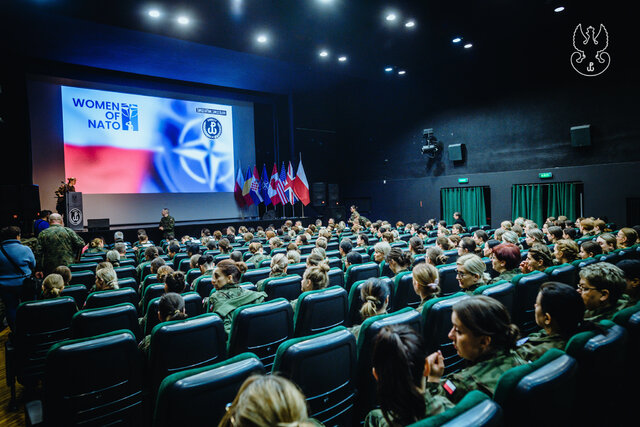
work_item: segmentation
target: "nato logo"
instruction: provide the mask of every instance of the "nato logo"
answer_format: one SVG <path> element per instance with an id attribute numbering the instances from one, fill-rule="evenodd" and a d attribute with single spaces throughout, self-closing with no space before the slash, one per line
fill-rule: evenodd
<path id="1" fill-rule="evenodd" d="M 130 130 L 134 131 L 138 131 L 138 108 L 137 104 L 121 103 L 122 123 L 122 129 L 126 131 Z"/>
<path id="2" fill-rule="evenodd" d="M 217 119 L 213 117 L 209 117 L 204 120 L 202 124 L 202 130 L 205 136 L 210 139 L 216 139 L 220 137 L 222 132 L 222 127 L 220 123 Z"/>

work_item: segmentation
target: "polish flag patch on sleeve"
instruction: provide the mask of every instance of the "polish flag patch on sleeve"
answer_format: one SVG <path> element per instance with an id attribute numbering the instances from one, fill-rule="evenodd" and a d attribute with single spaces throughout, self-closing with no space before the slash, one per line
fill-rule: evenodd
<path id="1" fill-rule="evenodd" d="M 456 389 L 456 386 L 449 380 L 448 380 L 444 383 L 443 387 L 447 392 L 450 395 L 454 393 Z"/>

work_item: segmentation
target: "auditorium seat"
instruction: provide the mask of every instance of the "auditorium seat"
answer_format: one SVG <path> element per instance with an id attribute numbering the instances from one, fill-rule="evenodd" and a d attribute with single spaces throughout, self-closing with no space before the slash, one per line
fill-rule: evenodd
<path id="1" fill-rule="evenodd" d="M 441 265 L 437 266 L 438 271 L 439 275 L 438 285 L 440 288 L 440 295 L 444 296 L 451 295 L 460 291 L 460 287 L 457 278 L 457 263 L 448 263 L 450 264 Z"/>
<path id="2" fill-rule="evenodd" d="M 265 280 L 263 289 L 267 294 L 265 301 L 273 300 L 279 298 L 284 298 L 290 301 L 297 299 L 301 293 L 301 286 L 302 278 L 298 275 L 288 274 L 287 276 L 270 278 Z"/>
<path id="3" fill-rule="evenodd" d="M 363 302 L 361 299 L 361 288 L 367 280 L 362 280 L 354 283 L 349 292 L 347 321 L 346 325 L 349 326 L 357 325 L 362 323 L 360 312 Z M 390 292 L 387 312 L 392 312 L 393 300 L 393 296 L 392 292 L 393 286 L 393 280 L 387 277 L 378 278 L 387 284 Z"/>
<path id="4" fill-rule="evenodd" d="M 70 264 L 69 267 L 72 273 L 72 275 L 76 272 L 87 270 L 94 272 L 98 264 L 97 262 L 80 262 L 82 263 L 78 263 Z"/>
<path id="5" fill-rule="evenodd" d="M 248 377 L 254 374 L 264 374 L 264 367 L 256 355 L 249 353 L 244 353 L 218 363 L 200 368 L 190 369 L 169 375 L 161 383 L 156 400 L 153 421 L 153 427 L 174 427 L 178 425 L 188 426 L 205 425 L 217 425 L 225 413 L 228 404 L 232 402 L 241 386 Z"/>
<path id="6" fill-rule="evenodd" d="M 184 252 L 180 252 L 175 254 L 173 260 L 172 258 L 172 262 L 174 271 L 178 271 L 180 268 L 180 264 L 183 259 L 189 259 L 188 254 Z"/>
<path id="7" fill-rule="evenodd" d="M 138 283 L 135 278 L 130 277 L 126 277 L 128 278 L 118 279 L 118 284 L 119 288 L 131 288 L 135 290 L 137 292 L 139 292 L 139 287 Z"/>
<path id="8" fill-rule="evenodd" d="M 80 284 L 85 286 L 89 290 L 95 283 L 95 272 L 88 270 L 83 270 L 81 271 L 72 272 L 72 277 L 69 285 L 76 285 Z"/>
<path id="9" fill-rule="evenodd" d="M 212 281 L 212 276 L 201 276 L 194 282 L 193 291 L 198 293 L 202 299 L 209 297 L 209 296 L 214 288 Z"/>
<path id="10" fill-rule="evenodd" d="M 579 280 L 578 275 L 578 268 L 571 264 L 565 263 L 565 264 L 554 266 L 549 267 L 544 271 L 549 277 L 549 281 L 554 281 L 566 284 L 576 288 Z"/>
<path id="11" fill-rule="evenodd" d="M 202 299 L 198 293 L 194 292 L 186 292 L 181 294 L 185 303 L 185 312 L 189 318 L 197 316 L 203 314 L 205 311 L 203 306 Z"/>
<path id="12" fill-rule="evenodd" d="M 293 312 L 290 302 L 283 298 L 259 304 L 249 304 L 236 309 L 233 314 L 228 345 L 229 355 L 235 355 L 249 351 L 256 354 L 260 358 L 266 369 L 270 369 L 278 347 L 283 342 L 293 337 Z"/>
<path id="13" fill-rule="evenodd" d="M 450 250 L 444 251 L 444 254 L 447 258 L 447 264 L 455 264 L 459 256 L 458 250 L 456 249 L 452 249 Z"/>
<path id="14" fill-rule="evenodd" d="M 379 272 L 378 265 L 374 262 L 369 262 L 371 263 L 353 265 L 349 267 L 346 273 L 345 278 L 345 288 L 348 292 L 352 284 L 360 280 L 364 280 L 373 277 L 379 277 Z"/>
<path id="15" fill-rule="evenodd" d="M 267 278 L 271 272 L 270 268 L 258 268 L 246 271 L 242 277 L 242 281 L 247 281 L 251 282 L 255 284 L 262 279 Z"/>
<path id="16" fill-rule="evenodd" d="M 118 280 L 126 278 L 134 278 L 137 282 L 139 279 L 135 267 L 131 266 L 126 266 L 122 267 L 117 267 L 113 269 L 116 273 Z"/>
<path id="17" fill-rule="evenodd" d="M 421 298 L 415 291 L 413 285 L 413 277 L 411 271 L 405 271 L 397 274 L 393 279 L 391 290 L 392 297 L 390 299 L 392 303 L 390 311 L 397 311 L 406 307 L 417 308 L 420 304 Z"/>
<path id="18" fill-rule="evenodd" d="M 142 315 L 146 314 L 146 309 L 150 301 L 156 298 L 160 297 L 165 294 L 165 284 L 155 284 L 150 286 L 145 289 L 141 299 L 142 299 Z"/>
<path id="19" fill-rule="evenodd" d="M 119 266 L 134 266 L 135 268 L 135 260 L 131 259 L 121 259 L 119 262 Z"/>
<path id="20" fill-rule="evenodd" d="M 600 262 L 605 262 L 613 264 L 615 264 L 621 260 L 622 258 L 620 254 L 621 253 L 611 252 L 610 253 L 602 255 L 599 259 Z"/>
<path id="21" fill-rule="evenodd" d="M 287 270 L 287 274 L 294 275 L 298 275 L 302 277 L 307 267 L 305 263 L 299 262 L 301 263 L 290 264 L 288 265 Z"/>
<path id="22" fill-rule="evenodd" d="M 332 258 L 327 258 L 330 268 L 337 268 L 342 269 L 342 261 L 340 258 L 336 257 L 330 257 Z"/>
<path id="23" fill-rule="evenodd" d="M 424 341 L 427 348 L 427 355 L 437 351 L 441 351 L 444 358 L 445 368 L 445 375 L 451 373 L 459 371 L 463 366 L 463 360 L 457 353 L 448 335 L 452 327 L 451 317 L 453 305 L 469 296 L 462 292 L 453 295 L 427 300 L 423 307 L 421 316 Z"/>
<path id="24" fill-rule="evenodd" d="M 290 379 L 300 387 L 307 400 L 309 408 L 309 416 L 325 425 L 351 426 L 353 419 L 353 413 L 356 391 L 356 369 L 357 363 L 356 344 L 354 336 L 344 327 L 337 327 L 319 334 L 287 340 L 279 346 L 271 372 L 280 374 Z"/>
<path id="25" fill-rule="evenodd" d="M 578 399 L 576 384 L 576 379 L 578 367 L 575 359 L 559 349 L 551 348 L 536 361 L 509 369 L 499 379 L 494 395 L 494 399 L 504 410 L 504 425 L 532 426 L 551 425 L 558 426 L 573 425 Z"/>
<path id="26" fill-rule="evenodd" d="M 513 314 L 515 295 L 515 285 L 511 282 L 505 280 L 501 280 L 490 285 L 479 286 L 473 293 L 475 295 L 483 295 L 491 297 L 499 301 L 504 305 L 513 319 Z"/>
<path id="27" fill-rule="evenodd" d="M 139 296 L 137 292 L 131 288 L 125 287 L 125 288 L 113 290 L 98 291 L 90 293 L 87 297 L 84 308 L 86 309 L 91 308 L 96 308 L 119 304 L 122 303 L 131 303 L 137 308 L 139 301 Z"/>
<path id="28" fill-rule="evenodd" d="M 315 244 L 310 244 L 306 245 L 302 245 L 298 248 L 301 254 L 310 254 L 313 249 L 315 248 Z"/>
<path id="29" fill-rule="evenodd" d="M 65 296 L 72 297 L 76 303 L 78 308 L 82 308 L 88 294 L 88 289 L 83 285 L 80 284 L 76 285 L 71 285 L 67 286 L 61 291 L 60 296 L 65 297 Z"/>
<path id="30" fill-rule="evenodd" d="M 157 274 L 150 274 L 146 276 L 145 276 L 141 283 L 140 287 L 143 294 L 145 290 L 148 286 L 160 283 Z"/>
<path id="31" fill-rule="evenodd" d="M 105 261 L 105 257 L 95 254 L 93 254 L 89 255 L 82 255 L 79 262 L 82 263 L 94 263 L 92 262 L 99 263 Z"/>
<path id="32" fill-rule="evenodd" d="M 484 393 L 477 390 L 472 390 L 464 396 L 460 402 L 452 408 L 448 409 L 441 413 L 421 420 L 409 425 L 409 427 L 438 427 L 442 426 L 455 427 L 464 427 L 468 426 L 481 427 L 502 427 L 503 412 L 501 407 Z"/>
<path id="33" fill-rule="evenodd" d="M 520 329 L 521 336 L 526 336 L 533 332 L 540 330 L 535 321 L 534 312 L 534 305 L 541 285 L 549 280 L 549 276 L 545 273 L 539 271 L 535 271 L 530 273 L 516 275 L 511 281 L 515 286 L 515 294 L 513 310 L 513 316 L 512 320 Z"/>
<path id="34" fill-rule="evenodd" d="M 342 287 L 334 286 L 325 289 L 310 291 L 302 293 L 297 300 L 294 316 L 294 336 L 297 337 L 311 335 L 323 332 L 334 327 L 344 325 L 346 321 L 348 304 L 348 296 L 346 291 Z"/>
<path id="35" fill-rule="evenodd" d="M 185 275 L 185 281 L 187 286 L 190 286 L 196 278 L 202 276 L 202 271 L 198 268 L 190 268 Z"/>
<path id="36" fill-rule="evenodd" d="M 143 338 L 140 332 L 136 307 L 129 303 L 124 303 L 111 306 L 99 308 L 82 310 L 74 314 L 72 320 L 72 335 L 74 339 L 82 338 L 86 338 L 123 329 L 131 331 L 139 342 Z"/>

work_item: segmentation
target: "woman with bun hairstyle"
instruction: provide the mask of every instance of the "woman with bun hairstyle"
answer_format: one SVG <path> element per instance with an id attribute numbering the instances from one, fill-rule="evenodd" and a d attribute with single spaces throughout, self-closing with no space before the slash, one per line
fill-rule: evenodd
<path id="1" fill-rule="evenodd" d="M 540 271 L 544 272 L 547 268 L 553 266 L 553 257 L 547 245 L 538 243 L 534 243 L 528 250 L 526 259 L 520 263 L 521 272 L 525 274 L 535 271 Z"/>
<path id="2" fill-rule="evenodd" d="M 408 253 L 403 252 L 400 248 L 396 247 L 391 248 L 391 249 L 386 257 L 386 261 L 389 267 L 394 274 L 394 278 L 398 276 L 399 273 L 410 270 L 413 261 L 412 256 Z"/>
<path id="3" fill-rule="evenodd" d="M 437 246 L 432 246 L 427 249 L 426 254 L 425 261 L 431 265 L 435 266 L 442 265 L 447 263 L 448 256 L 446 256 L 441 248 Z"/>
<path id="4" fill-rule="evenodd" d="M 89 292 L 111 290 L 119 289 L 117 275 L 113 268 L 109 266 L 96 270 L 96 277 L 95 284 Z"/>
<path id="5" fill-rule="evenodd" d="M 555 256 L 556 262 L 555 260 L 556 265 L 559 265 L 567 263 L 571 263 L 577 259 L 579 254 L 579 246 L 575 241 L 566 239 L 562 239 L 557 241 L 554 247 L 553 254 Z"/>
<path id="6" fill-rule="evenodd" d="M 364 422 L 365 427 L 402 426 L 412 424 L 420 420 L 440 413 L 454 405 L 449 400 L 441 396 L 431 396 L 426 389 L 426 377 L 429 372 L 426 349 L 422 336 L 406 325 L 390 325 L 382 328 L 374 340 L 372 363 L 373 365 L 372 373 L 377 382 L 376 391 L 380 408 L 370 411 Z"/>
<path id="7" fill-rule="evenodd" d="M 284 277 L 287 275 L 288 261 L 287 255 L 282 253 L 278 253 L 271 258 L 270 269 L 271 269 L 269 277 L 264 279 L 259 280 L 256 285 L 259 292 L 264 290 L 265 283 L 268 278 L 273 278 L 278 277 Z"/>
<path id="8" fill-rule="evenodd" d="M 179 320 L 183 320 L 187 318 L 185 303 L 183 297 L 179 294 L 172 292 L 170 292 L 163 295 L 160 299 L 158 307 L 158 319 L 160 323 L 170 321 Z M 151 334 L 145 336 L 144 340 L 139 344 L 139 348 L 147 355 L 151 342 Z"/>
<path id="9" fill-rule="evenodd" d="M 417 235 L 415 235 L 410 238 L 409 243 L 409 251 L 413 260 L 415 260 L 416 257 L 421 254 L 425 254 L 426 251 L 424 247 L 424 243 L 422 239 Z"/>
<path id="10" fill-rule="evenodd" d="M 324 289 L 328 286 L 329 282 L 328 273 L 330 269 L 329 265 L 323 262 L 322 262 L 315 266 L 308 267 L 303 274 L 301 285 L 301 291 L 305 292 Z M 294 310 L 295 310 L 299 298 L 290 302 Z"/>
<path id="11" fill-rule="evenodd" d="M 42 283 L 42 295 L 43 299 L 50 299 L 59 297 L 61 293 L 65 286 L 64 279 L 60 274 L 53 273 L 46 276 Z"/>
<path id="12" fill-rule="evenodd" d="M 388 306 L 390 293 L 390 288 L 386 282 L 377 278 L 369 278 L 362 286 L 360 290 L 360 300 L 362 301 L 362 305 L 360 309 L 361 323 L 350 327 L 349 329 L 355 336 L 357 341 L 362 322 L 369 318 L 377 315 L 386 314 Z"/>
<path id="13" fill-rule="evenodd" d="M 437 268 L 428 263 L 418 263 L 413 269 L 412 275 L 413 277 L 413 287 L 416 294 L 420 296 L 421 301 L 417 309 L 421 313 L 425 303 L 439 294 L 440 290 L 438 283 L 439 275 Z"/>
<path id="14" fill-rule="evenodd" d="M 263 245 L 259 242 L 252 242 L 248 245 L 248 249 L 252 256 L 245 262 L 252 263 L 258 268 L 261 262 L 265 260 L 269 259 L 269 256 L 264 254 Z"/>
<path id="15" fill-rule="evenodd" d="M 444 359 L 440 351 L 428 355 L 429 370 L 428 389 L 432 396 L 444 396 L 456 405 L 470 390 L 479 390 L 492 397 L 500 376 L 509 369 L 526 363 L 515 351 L 519 331 L 517 326 L 511 322 L 510 316 L 503 304 L 493 298 L 481 295 L 474 295 L 463 299 L 453 305 L 451 318 L 453 326 L 448 334 L 459 356 L 467 361 L 467 367 L 458 372 L 444 376 Z"/>
<path id="16" fill-rule="evenodd" d="M 226 333 L 230 332 L 233 311 L 237 308 L 243 305 L 263 302 L 267 294 L 264 292 L 247 290 L 242 288 L 238 285 L 243 272 L 240 269 L 247 265 L 243 263 L 238 263 L 228 260 L 221 260 L 216 266 L 213 272 L 212 283 L 216 291 L 212 293 L 208 299 L 209 311 L 219 314 L 223 320 Z"/>
<path id="17" fill-rule="evenodd" d="M 193 280 L 190 286 L 190 290 L 195 290 L 199 282 L 205 277 L 212 277 L 215 266 L 215 260 L 214 255 L 208 254 L 206 255 L 201 255 L 197 261 L 197 266 L 200 270 L 202 274 L 198 277 Z"/>

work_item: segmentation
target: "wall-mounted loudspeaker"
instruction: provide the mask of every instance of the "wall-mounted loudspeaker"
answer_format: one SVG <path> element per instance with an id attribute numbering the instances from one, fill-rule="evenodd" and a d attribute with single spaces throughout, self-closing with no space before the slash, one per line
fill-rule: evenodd
<path id="1" fill-rule="evenodd" d="M 339 202 L 339 185 L 337 184 L 331 184 L 331 183 L 327 185 L 327 199 L 329 204 L 334 205 L 338 202 Z"/>
<path id="2" fill-rule="evenodd" d="M 326 205 L 327 200 L 327 196 L 326 191 L 327 187 L 326 183 L 322 182 L 311 183 L 311 202 L 313 206 L 322 206 Z"/>
<path id="3" fill-rule="evenodd" d="M 570 128 L 571 136 L 571 146 L 576 147 L 591 146 L 591 140 L 590 125 L 582 125 L 580 126 L 574 126 Z"/>
<path id="4" fill-rule="evenodd" d="M 462 161 L 463 159 L 463 152 L 464 144 L 450 144 L 449 146 L 448 144 L 448 149 L 449 159 L 452 161 Z"/>

